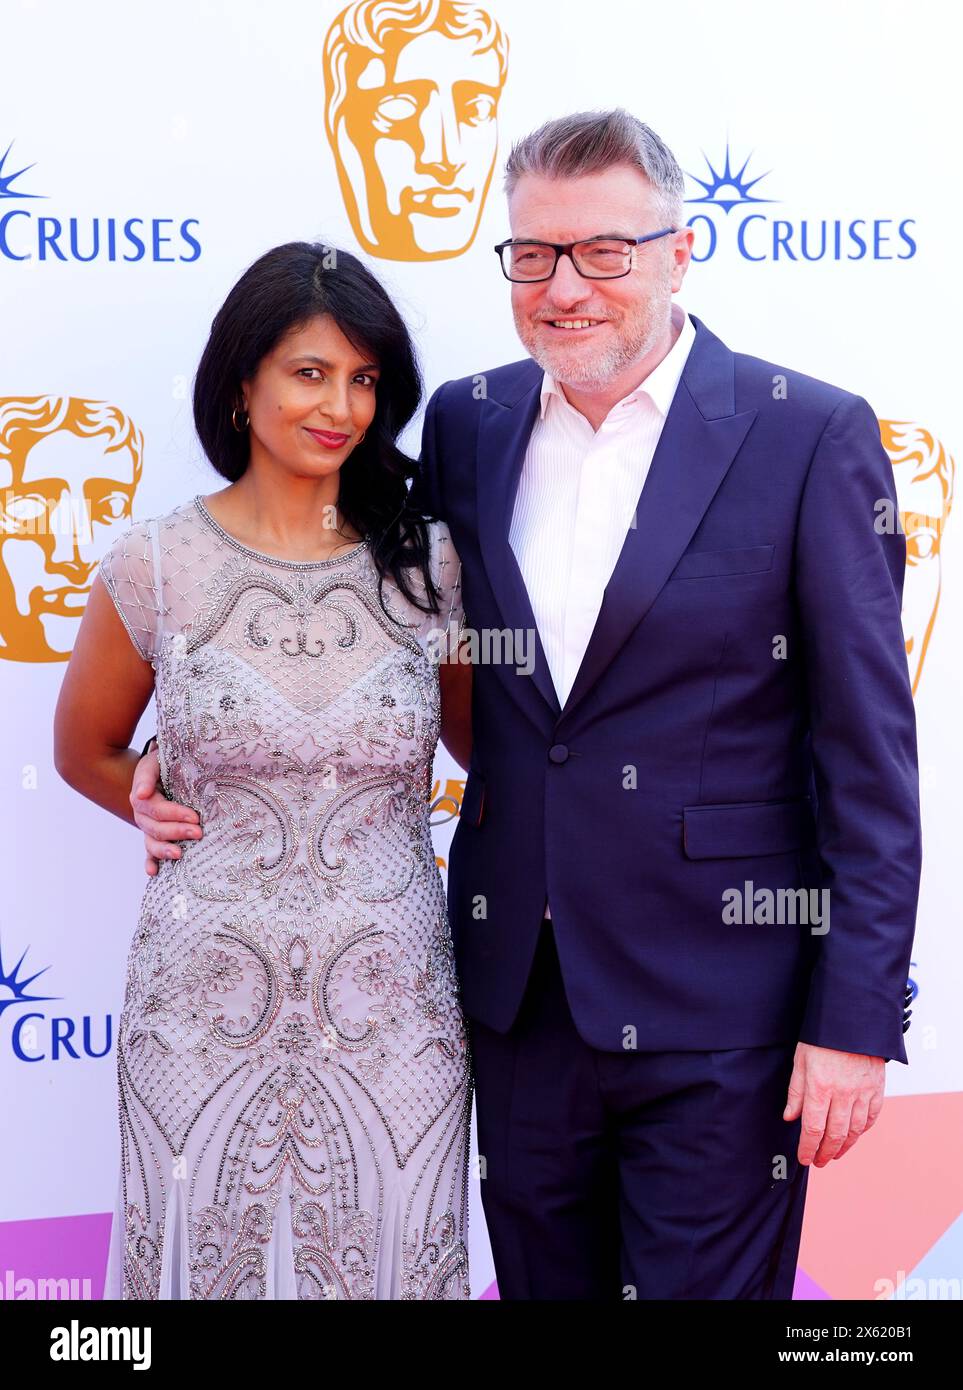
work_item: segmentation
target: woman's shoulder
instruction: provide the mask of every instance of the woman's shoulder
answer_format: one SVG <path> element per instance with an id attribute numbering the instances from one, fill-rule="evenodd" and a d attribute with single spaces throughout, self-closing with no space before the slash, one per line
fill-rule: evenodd
<path id="1" fill-rule="evenodd" d="M 446 576 L 445 571 L 452 566 L 458 568 L 459 560 L 451 534 L 450 528 L 446 522 L 437 518 L 428 518 L 426 522 L 429 555 L 432 577 L 435 582 L 443 581 L 451 576 Z"/>
<path id="2" fill-rule="evenodd" d="M 153 587 L 155 575 L 154 561 L 170 551 L 173 536 L 187 533 L 195 526 L 196 509 L 192 499 L 178 504 L 170 510 L 134 520 L 115 536 L 100 560 L 99 569 L 108 588 L 115 588 L 117 581 L 126 578 Z"/>
<path id="3" fill-rule="evenodd" d="M 182 501 L 168 511 L 149 520 L 156 521 L 160 533 L 178 530 L 194 530 L 201 529 L 203 525 L 202 519 L 198 508 L 196 498 L 193 496 Z"/>
<path id="4" fill-rule="evenodd" d="M 454 544 L 448 524 L 440 519 L 427 520 L 429 540 L 429 567 L 432 580 L 437 592 L 440 618 L 445 625 L 458 618 L 461 612 L 461 563 Z"/>
<path id="5" fill-rule="evenodd" d="M 123 546 L 125 544 L 140 544 L 149 539 L 156 527 L 159 532 L 194 523 L 197 512 L 193 497 L 178 504 L 166 512 L 159 512 L 135 520 L 131 520 L 126 528 L 117 534 L 112 543 L 111 548 Z"/>
<path id="6" fill-rule="evenodd" d="M 390 612 L 414 630 L 423 632 L 447 620 L 460 592 L 460 565 L 446 522 L 423 515 L 419 518 L 424 527 L 419 544 L 420 556 L 418 562 L 410 562 L 405 569 L 405 584 L 411 595 L 405 594 L 391 577 L 383 584 L 391 605 Z M 434 590 L 434 595 L 430 595 L 426 586 L 426 571 Z M 408 541 L 415 540 L 411 526 L 407 530 Z"/>

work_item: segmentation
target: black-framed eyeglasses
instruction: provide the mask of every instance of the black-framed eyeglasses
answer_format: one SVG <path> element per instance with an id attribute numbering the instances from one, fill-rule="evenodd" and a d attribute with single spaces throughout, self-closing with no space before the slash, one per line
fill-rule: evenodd
<path id="1" fill-rule="evenodd" d="M 532 282 L 550 279 L 554 275 L 560 255 L 568 254 L 579 274 L 587 278 L 617 278 L 628 274 L 633 267 L 635 247 L 678 231 L 676 227 L 667 227 L 635 238 L 594 237 L 566 244 L 547 243 L 530 240 L 507 240 L 494 247 L 505 277 L 514 282 Z"/>

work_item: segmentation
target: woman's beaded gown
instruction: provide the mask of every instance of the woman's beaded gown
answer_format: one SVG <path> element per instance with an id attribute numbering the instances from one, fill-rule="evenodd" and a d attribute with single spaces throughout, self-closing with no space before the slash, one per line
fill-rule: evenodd
<path id="1" fill-rule="evenodd" d="M 154 668 L 161 780 L 167 796 L 198 811 L 203 833 L 148 881 L 129 952 L 117 1050 L 121 1161 L 105 1297 L 143 1299 L 468 1299 L 467 1194 L 471 1069 L 454 968 L 444 893 L 429 826 L 432 762 L 441 723 L 437 655 L 440 630 L 461 622 L 459 564 L 444 523 L 429 523 L 432 574 L 443 594 L 439 614 L 423 614 L 387 580 L 382 590 L 395 624 L 379 604 L 375 566 L 366 542 L 323 562 L 290 562 L 253 550 L 226 533 L 198 496 L 161 517 L 133 525 L 108 551 L 99 570 L 137 650 Z"/>

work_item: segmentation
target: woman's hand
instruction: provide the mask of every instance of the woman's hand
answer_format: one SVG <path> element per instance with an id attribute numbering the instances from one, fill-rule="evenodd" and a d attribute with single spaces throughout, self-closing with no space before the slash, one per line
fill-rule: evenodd
<path id="1" fill-rule="evenodd" d="M 155 745 L 137 763 L 132 780 L 130 799 L 134 822 L 143 831 L 147 856 L 144 869 L 150 877 L 158 873 L 160 858 L 179 858 L 183 851 L 172 841 L 202 838 L 198 814 L 193 809 L 167 799 L 162 790 L 159 779 L 159 759 Z"/>

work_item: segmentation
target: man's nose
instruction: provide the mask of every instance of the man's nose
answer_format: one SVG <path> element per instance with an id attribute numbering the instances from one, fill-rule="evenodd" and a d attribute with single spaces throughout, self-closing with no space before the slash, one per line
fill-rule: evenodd
<path id="1" fill-rule="evenodd" d="M 580 275 L 568 254 L 560 254 L 552 280 L 547 285 L 549 298 L 561 308 L 567 309 L 589 297 L 592 292 L 592 284 Z"/>

